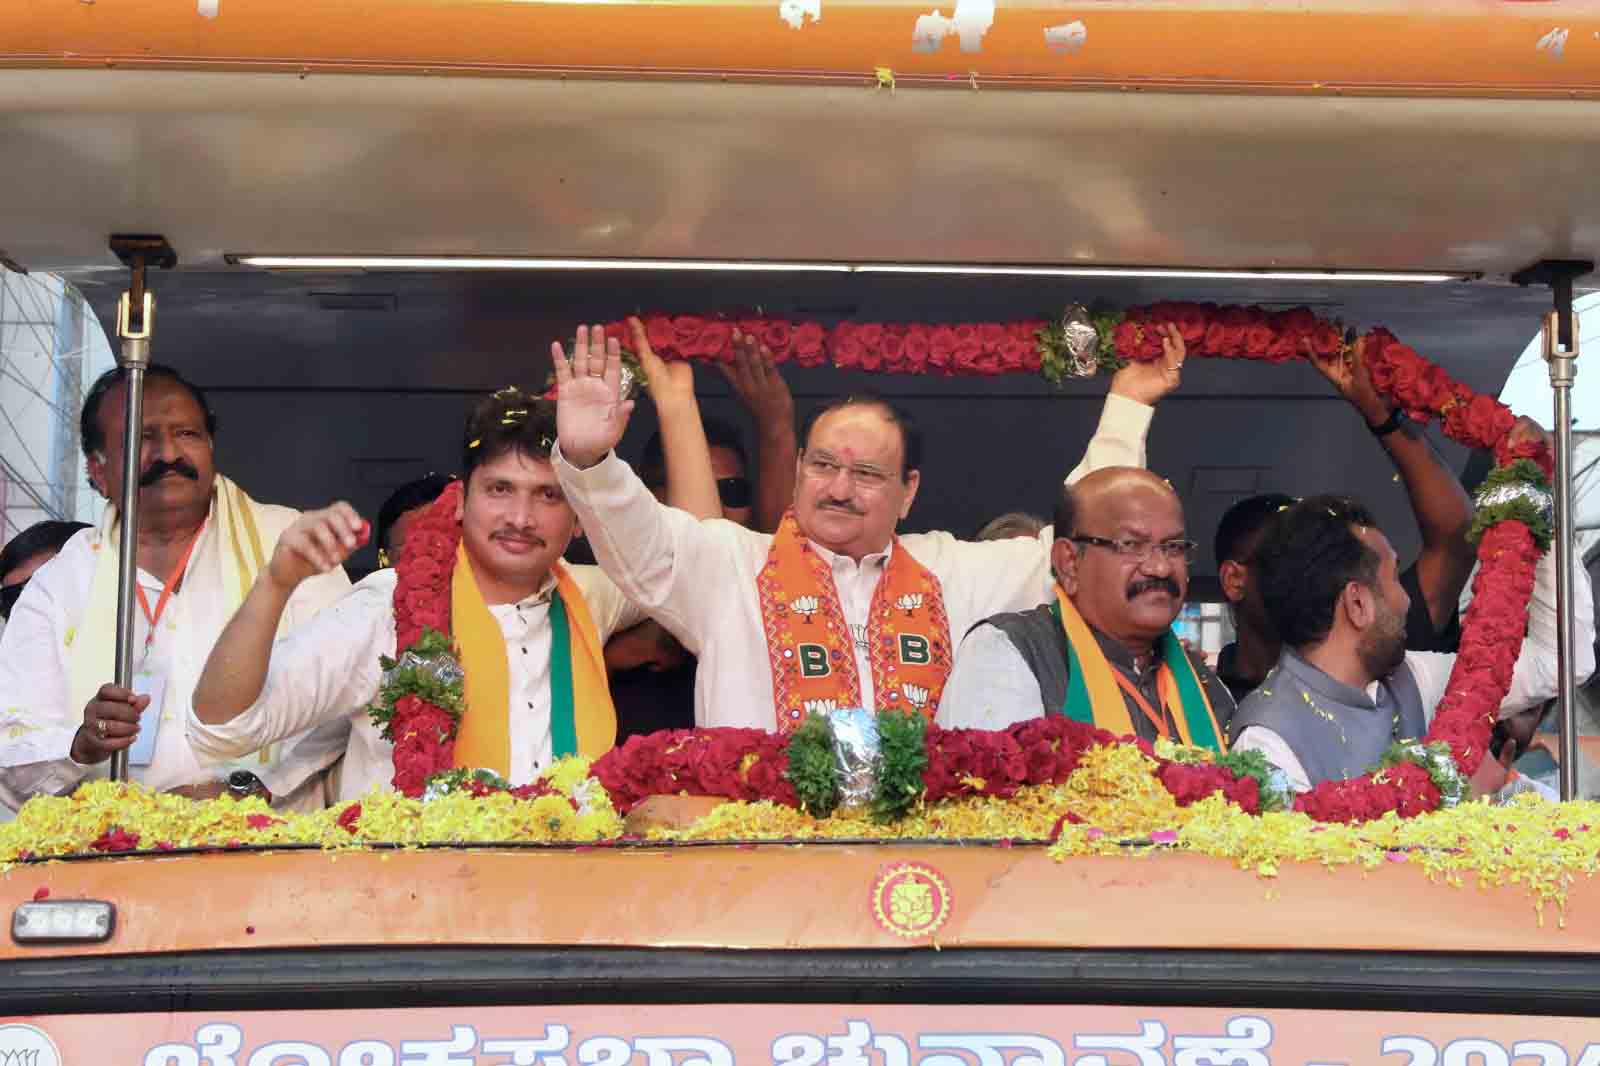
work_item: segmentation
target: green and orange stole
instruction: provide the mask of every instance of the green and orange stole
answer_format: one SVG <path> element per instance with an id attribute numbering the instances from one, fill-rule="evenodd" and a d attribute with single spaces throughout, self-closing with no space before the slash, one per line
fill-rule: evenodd
<path id="1" fill-rule="evenodd" d="M 845 620 L 828 564 L 810 545 L 790 511 L 773 537 L 766 562 L 755 579 L 771 666 L 778 733 L 788 734 L 800 725 L 810 711 L 863 706 L 852 634 Z M 887 566 L 876 587 L 868 616 L 869 660 L 878 709 L 912 709 L 932 720 L 951 667 L 952 650 L 949 625 L 939 580 L 896 542 L 892 545 Z"/>
<path id="2" fill-rule="evenodd" d="M 1143 712 L 1156 724 L 1158 733 L 1166 735 L 1166 722 L 1158 719 L 1135 688 L 1113 669 L 1089 627 L 1059 585 L 1055 586 L 1056 601 L 1050 609 L 1062 626 L 1067 639 L 1070 674 L 1067 695 L 1060 713 L 1074 720 L 1093 725 L 1119 736 L 1136 735 L 1125 692 L 1140 705 Z M 1158 645 L 1159 664 L 1157 684 L 1164 708 L 1176 723 L 1181 743 L 1225 752 L 1225 739 L 1195 667 L 1170 627 Z"/>
<path id="3" fill-rule="evenodd" d="M 593 759 L 614 746 L 617 724 L 604 664 L 602 641 L 582 593 L 563 563 L 557 561 L 552 568 L 557 580 L 549 614 L 552 631 L 550 674 L 552 752 L 556 758 L 576 754 Z M 509 672 L 504 635 L 482 597 L 463 546 L 459 546 L 452 576 L 451 624 L 465 677 L 465 712 L 462 717 L 454 751 L 455 767 L 491 769 L 503 776 L 510 777 Z"/>

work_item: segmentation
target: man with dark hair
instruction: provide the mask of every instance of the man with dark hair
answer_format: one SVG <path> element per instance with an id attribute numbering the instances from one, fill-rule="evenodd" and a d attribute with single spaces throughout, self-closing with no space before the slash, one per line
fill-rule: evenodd
<path id="1" fill-rule="evenodd" d="M 424 567 L 450 566 L 449 626 L 466 678 L 466 707 L 454 749 L 458 767 L 491 769 L 514 784 L 530 783 L 554 759 L 572 753 L 595 757 L 612 747 L 617 729 L 601 652 L 606 637 L 642 617 L 596 567 L 566 566 L 560 558 L 580 528 L 551 467 L 550 454 L 556 435 L 554 405 L 513 388 L 499 391 L 477 407 L 464 427 L 463 476 L 430 507 L 426 521 L 451 528 L 460 540 L 448 559 L 402 557 L 397 569 L 377 570 L 314 623 L 275 645 L 272 640 L 283 604 L 301 582 L 334 568 L 360 545 L 364 523 L 346 502 L 308 514 L 289 531 L 213 650 L 195 690 L 188 732 L 197 751 L 224 759 L 307 728 L 342 728 L 348 737 L 339 798 L 351 799 L 374 787 L 387 787 L 396 776 L 393 749 L 366 712 L 383 684 L 381 658 L 397 655 L 397 593 L 401 579 L 420 580 Z"/>
<path id="2" fill-rule="evenodd" d="M 1472 517 L 1472 505 L 1458 478 L 1434 449 L 1424 431 L 1379 395 L 1368 373 L 1363 339 L 1349 352 L 1323 359 L 1308 354 L 1308 360 L 1358 412 L 1393 464 L 1405 488 L 1422 535 L 1422 552 L 1398 578 L 1412 601 L 1406 620 L 1406 646 L 1417 651 L 1454 652 L 1461 635 L 1456 607 L 1475 560 L 1466 536 Z M 1220 585 L 1231 606 L 1238 638 L 1220 651 L 1217 671 L 1237 699 L 1242 700 L 1264 677 L 1277 658 L 1281 643 L 1269 622 L 1256 587 L 1254 553 L 1277 514 L 1294 501 L 1292 497 L 1274 493 L 1241 499 L 1224 516 L 1216 533 L 1215 550 Z M 1542 433 L 1530 420 L 1522 420 L 1518 433 Z"/>
<path id="3" fill-rule="evenodd" d="M 121 527 L 118 506 L 122 493 L 126 371 L 113 368 L 92 384 L 83 407 L 80 429 L 90 482 L 110 503 L 98 528 L 78 533 L 27 585 L 0 640 L 0 780 L 16 798 L 68 792 L 88 776 L 103 774 L 113 751 L 127 750 L 132 778 L 151 788 L 204 797 L 231 788 L 270 794 L 280 803 L 303 808 L 321 803 L 319 772 L 338 754 L 313 738 L 245 753 L 230 767 L 204 767 L 184 739 L 183 717 L 200 665 L 278 540 L 299 515 L 289 508 L 258 503 L 214 467 L 216 420 L 203 392 L 168 365 L 152 364 L 144 380 L 134 651 L 134 686 L 127 690 L 114 684 Z M 350 587 L 342 571 L 324 575 L 301 590 L 281 617 L 285 631 L 303 623 Z"/>
<path id="4" fill-rule="evenodd" d="M 410 522 L 437 499 L 449 485 L 452 479 L 441 474 L 429 474 L 421 478 L 405 483 L 392 492 L 379 509 L 376 525 L 376 539 L 379 567 L 391 567 L 399 557 Z"/>
<path id="5" fill-rule="evenodd" d="M 1182 505 L 1172 487 L 1155 474 L 1137 467 L 1100 468 L 1060 491 L 1050 561 L 1055 580 L 1053 601 L 1030 610 L 994 615 L 974 626 L 961 643 L 937 719 L 946 727 L 998 729 L 1035 717 L 1061 714 L 1123 736 L 1132 734 L 1151 742 L 1162 738 L 1222 751 L 1224 729 L 1235 708 L 1230 695 L 1200 658 L 1185 651 L 1171 628 L 1183 604 L 1195 543 L 1187 538 Z"/>
<path id="6" fill-rule="evenodd" d="M 740 725 L 789 732 L 811 712 L 853 707 L 911 709 L 932 717 L 947 677 L 956 637 L 985 616 L 1037 605 L 1048 592 L 1049 536 L 974 544 L 943 533 L 895 535 L 921 485 L 922 435 L 910 416 L 879 396 L 848 396 L 824 405 L 806 421 L 791 511 L 771 536 L 715 519 L 702 521 L 660 504 L 615 452 L 633 405 L 620 396 L 620 348 L 598 328 L 580 328 L 571 359 L 556 345 L 553 351 L 559 389 L 557 473 L 586 528 L 598 559 L 622 588 L 701 657 L 696 696 L 697 721 L 703 726 Z M 1154 376 L 1157 394 L 1175 383 L 1183 354 L 1181 336 L 1170 330 L 1164 363 L 1139 367 L 1113 384 L 1114 390 Z M 1104 464 L 1108 453 L 1125 463 L 1142 461 L 1145 416 L 1134 434 L 1092 442 L 1085 468 Z M 1117 396 L 1107 400 L 1108 415 L 1119 401 L 1149 412 L 1145 403 Z"/>
<path id="7" fill-rule="evenodd" d="M 58 554 L 67 541 L 80 530 L 91 528 L 87 523 L 59 520 L 47 520 L 35 524 L 22 531 L 0 550 L 0 632 L 13 607 L 34 573 Z"/>
<path id="8" fill-rule="evenodd" d="M 1276 666 L 1240 707 L 1230 727 L 1234 750 L 1259 750 L 1285 773 L 1293 789 L 1304 791 L 1323 781 L 1351 778 L 1371 769 L 1391 743 L 1422 736 L 1444 692 L 1456 657 L 1452 654 L 1406 650 L 1406 620 L 1411 598 L 1399 581 L 1395 552 L 1365 507 L 1339 496 L 1318 496 L 1298 502 L 1280 514 L 1255 554 L 1260 592 L 1270 621 L 1284 644 Z M 1557 678 L 1554 551 L 1539 561 L 1529 612 L 1528 631 L 1500 712 L 1503 719 L 1541 703 L 1555 692 Z M 1588 574 L 1579 572 L 1574 584 L 1576 671 L 1580 681 L 1593 671 L 1594 620 Z M 1480 792 L 1496 789 L 1493 760 L 1485 760 L 1485 779 L 1474 785 Z"/>

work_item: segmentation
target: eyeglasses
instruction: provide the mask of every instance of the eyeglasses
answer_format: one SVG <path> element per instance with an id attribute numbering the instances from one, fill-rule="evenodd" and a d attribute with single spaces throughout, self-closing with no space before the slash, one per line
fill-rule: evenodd
<path id="1" fill-rule="evenodd" d="M 1110 539 L 1085 535 L 1069 537 L 1072 542 L 1104 548 L 1125 559 L 1142 564 L 1150 558 L 1153 553 L 1158 553 L 1167 561 L 1175 565 L 1192 563 L 1198 544 L 1192 540 L 1177 538 L 1157 542 L 1141 538 L 1126 538 Z"/>
<path id="2" fill-rule="evenodd" d="M 0 617 L 9 620 L 9 615 L 20 597 L 28 581 L 24 581 L 14 584 L 0 587 Z"/>
<path id="3" fill-rule="evenodd" d="M 882 490 L 894 476 L 878 468 L 862 465 L 846 466 L 827 453 L 807 453 L 802 459 L 802 469 L 807 476 L 819 481 L 831 481 L 842 471 L 847 473 L 852 483 L 862 492 L 870 493 Z"/>
<path id="4" fill-rule="evenodd" d="M 751 506 L 753 495 L 750 480 L 742 475 L 717 479 L 716 483 L 720 502 L 725 508 L 745 508 Z"/>

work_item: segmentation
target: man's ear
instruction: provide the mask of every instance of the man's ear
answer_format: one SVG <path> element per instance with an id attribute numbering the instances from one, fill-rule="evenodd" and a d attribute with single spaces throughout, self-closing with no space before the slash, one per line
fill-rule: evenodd
<path id="1" fill-rule="evenodd" d="M 1050 555 L 1052 571 L 1063 591 L 1070 597 L 1076 594 L 1078 584 L 1077 563 L 1078 557 L 1073 542 L 1063 538 L 1053 542 Z"/>
<path id="2" fill-rule="evenodd" d="M 920 470 L 913 470 L 908 472 L 905 479 L 906 495 L 901 508 L 899 518 L 903 521 L 910 511 L 920 485 Z"/>
<path id="3" fill-rule="evenodd" d="M 457 500 L 455 511 L 454 519 L 458 524 L 464 520 L 464 507 L 465 499 L 468 489 L 467 485 L 464 481 L 462 491 Z"/>
<path id="4" fill-rule="evenodd" d="M 1337 611 L 1342 611 L 1348 623 L 1359 633 L 1375 622 L 1377 613 L 1374 590 L 1359 581 L 1353 581 L 1346 584 L 1338 600 Z"/>
<path id="5" fill-rule="evenodd" d="M 1248 567 L 1234 560 L 1226 560 L 1219 565 L 1218 580 L 1224 596 L 1230 603 L 1237 604 L 1245 598 L 1248 579 Z"/>
<path id="6" fill-rule="evenodd" d="M 92 487 L 104 498 L 109 500 L 110 495 L 106 478 L 106 461 L 104 455 L 97 450 L 86 458 L 86 475 Z"/>

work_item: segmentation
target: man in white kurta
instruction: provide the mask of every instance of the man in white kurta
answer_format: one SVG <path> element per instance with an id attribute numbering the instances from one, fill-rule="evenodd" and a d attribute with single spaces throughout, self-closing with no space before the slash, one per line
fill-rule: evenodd
<path id="1" fill-rule="evenodd" d="M 141 487 L 140 590 L 134 613 L 134 689 L 150 696 L 129 754 L 130 778 L 154 789 L 217 789 L 231 769 L 254 773 L 282 806 L 321 806 L 321 781 L 314 778 L 341 750 L 336 740 L 285 737 L 283 743 L 242 752 L 223 766 L 205 766 L 186 742 L 184 720 L 189 697 L 209 650 L 282 532 L 299 516 L 290 508 L 256 503 L 210 465 L 214 422 L 201 392 L 165 368 L 146 379 L 144 418 L 146 440 L 141 469 L 156 476 Z M 98 686 L 113 681 L 119 525 L 112 507 L 98 527 L 81 531 L 32 577 L 0 638 L 0 799 L 13 809 L 32 795 L 66 794 L 87 778 L 107 775 L 108 760 L 75 762 Z M 111 371 L 89 394 L 89 421 L 98 430 L 84 441 L 96 485 L 113 500 L 120 496 L 121 389 Z M 282 620 L 286 631 L 303 623 L 350 588 L 344 573 L 336 570 L 300 589 Z M 181 545 L 159 575 L 147 571 L 147 538 L 165 533 L 167 543 Z"/>
<path id="2" fill-rule="evenodd" d="M 268 647 L 274 610 L 268 578 L 281 562 L 277 557 L 215 649 L 186 723 L 192 745 L 204 756 L 221 761 L 304 730 L 342 730 L 349 743 L 339 777 L 338 799 L 347 801 L 375 788 L 389 788 L 394 777 L 393 747 L 367 714 L 382 684 L 379 656 L 396 656 L 397 634 L 393 599 L 400 571 L 390 568 L 371 574 L 308 626 Z M 535 780 L 553 759 L 551 667 L 553 642 L 550 601 L 558 583 L 554 568 L 577 529 L 570 507 L 562 500 L 540 431 L 543 402 L 504 399 L 502 392 L 468 424 L 468 476 L 460 515 L 464 549 L 487 607 L 505 641 L 508 689 L 508 781 L 517 786 Z M 644 619 L 597 566 L 564 567 L 580 591 L 601 642 Z M 340 542 L 345 555 L 356 546 L 347 537 L 360 521 L 345 504 L 306 517 Z"/>
<path id="3" fill-rule="evenodd" d="M 554 467 L 602 566 L 628 596 L 660 621 L 701 658 L 696 687 L 696 722 L 702 726 L 744 726 L 775 730 L 793 728 L 797 707 L 778 708 L 757 576 L 768 563 L 775 537 L 716 519 L 701 521 L 659 503 L 627 464 L 612 452 L 631 405 L 617 402 L 616 353 L 607 353 L 581 333 L 570 365 L 557 348 L 560 432 Z M 919 443 L 903 416 L 879 401 L 835 405 L 815 421 L 801 454 L 794 516 L 810 552 L 824 561 L 852 640 L 861 707 L 895 705 L 874 689 L 872 651 L 867 636 L 869 607 L 893 552 L 906 552 L 936 580 L 954 641 L 988 615 L 1044 603 L 1050 589 L 1049 554 L 1054 535 L 1048 527 L 1036 538 L 966 543 L 945 532 L 893 536 L 920 482 Z M 1157 397 L 1175 385 L 1183 354 L 1176 336 L 1162 363 L 1132 367 L 1123 385 L 1142 375 L 1159 383 L 1140 403 L 1115 386 L 1084 460 L 1068 480 L 1102 466 L 1144 464 L 1144 439 Z"/>

